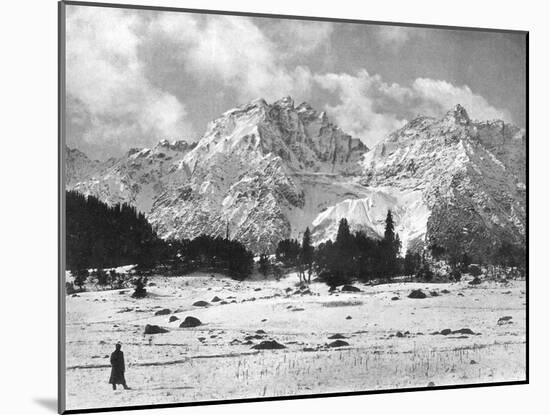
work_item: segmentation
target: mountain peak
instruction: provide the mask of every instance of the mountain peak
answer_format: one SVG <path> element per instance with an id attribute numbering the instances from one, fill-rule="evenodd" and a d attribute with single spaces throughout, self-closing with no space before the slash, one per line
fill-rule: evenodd
<path id="1" fill-rule="evenodd" d="M 470 122 L 470 118 L 466 110 L 462 105 L 458 104 L 456 104 L 453 108 L 448 111 L 445 116 L 444 119 L 448 120 L 452 120 L 457 123 L 460 124 L 469 124 Z"/>
<path id="2" fill-rule="evenodd" d="M 275 102 L 274 103 L 273 105 L 284 107 L 294 108 L 294 101 L 291 96 L 286 96 Z"/>
<path id="3" fill-rule="evenodd" d="M 183 140 L 178 140 L 170 141 L 166 139 L 161 139 L 158 143 L 156 147 L 159 148 L 163 148 L 175 151 L 181 152 L 185 152 L 194 148 L 194 143 L 188 143 L 187 141 Z"/>

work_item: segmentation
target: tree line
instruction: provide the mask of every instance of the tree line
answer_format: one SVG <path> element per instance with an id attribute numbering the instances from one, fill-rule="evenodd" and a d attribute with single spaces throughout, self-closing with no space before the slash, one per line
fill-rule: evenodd
<path id="1" fill-rule="evenodd" d="M 201 235 L 193 239 L 188 239 L 170 240 L 165 242 L 165 247 L 162 256 L 159 260 L 161 267 L 165 267 L 171 272 L 182 274 L 188 273 L 200 269 L 207 269 L 214 271 L 225 273 L 232 277 L 239 279 L 245 278 L 252 273 L 254 265 L 254 254 L 250 251 L 240 242 L 226 238 Z"/>
<path id="2" fill-rule="evenodd" d="M 229 274 L 232 278 L 244 279 L 254 271 L 254 255 L 241 243 L 228 238 L 201 235 L 193 239 L 163 240 L 158 236 L 144 215 L 128 204 L 107 205 L 94 196 L 86 196 L 74 191 L 66 191 L 66 239 L 67 267 L 76 277 L 75 283 L 82 287 L 88 276 L 88 269 L 93 268 L 95 279 L 102 285 L 120 286 L 122 282 L 116 273 L 105 273 L 102 269 L 137 263 L 136 272 L 140 277 L 152 272 L 179 275 L 202 269 Z M 362 232 L 352 233 L 346 217 L 340 220 L 336 237 L 313 247 L 310 229 L 306 228 L 301 240 L 285 239 L 278 243 L 275 254 L 278 263 L 297 270 L 300 280 L 309 283 L 313 274 L 330 286 L 347 284 L 353 281 L 388 280 L 397 275 L 413 275 L 423 280 L 431 280 L 434 275 L 430 263 L 434 260 L 444 260 L 451 268 L 451 279 L 458 280 L 472 262 L 472 256 L 457 238 L 448 238 L 452 243 L 431 243 L 423 253 L 409 251 L 401 258 L 401 240 L 395 228 L 392 212 L 388 210 L 385 222 L 384 236 L 380 239 L 370 238 Z M 486 262 L 500 266 L 518 269 L 524 276 L 526 265 L 526 249 L 504 241 L 493 248 L 493 253 Z M 283 275 L 283 269 L 271 261 L 267 253 L 262 253 L 258 261 L 258 269 L 263 275 L 274 274 L 277 279 Z M 428 253 L 431 260 L 425 259 Z"/>
<path id="3" fill-rule="evenodd" d="M 100 270 L 124 265 L 137 264 L 136 274 L 145 275 L 155 270 L 184 273 L 203 268 L 226 273 L 236 278 L 245 278 L 253 271 L 254 256 L 242 243 L 225 238 L 201 235 L 191 240 L 187 239 L 166 241 L 158 237 L 153 228 L 144 215 L 128 204 L 107 205 L 94 196 L 86 196 L 74 191 L 66 191 L 66 266 L 77 278 L 77 285 L 83 285 L 88 275 L 88 269 L 92 268 Z M 102 271 L 94 271 L 98 283 L 109 284 L 113 278 Z"/>
<path id="4" fill-rule="evenodd" d="M 335 241 L 329 240 L 320 244 L 314 249 L 311 242 L 311 235 L 308 227 L 304 233 L 301 245 L 296 239 L 284 239 L 278 244 L 275 257 L 285 265 L 297 267 L 301 279 L 310 282 L 312 273 L 317 274 L 318 278 L 331 286 L 336 286 L 350 283 L 354 280 L 368 281 L 374 279 L 390 278 L 396 275 L 403 267 L 403 261 L 400 257 L 401 243 L 399 236 L 395 231 L 392 213 L 388 210 L 386 219 L 384 237 L 380 239 L 369 238 L 362 232 L 352 233 L 346 217 L 340 220 Z M 411 272 L 415 272 L 420 265 L 411 260 L 408 264 Z"/>
<path id="5" fill-rule="evenodd" d="M 156 234 L 150 224 L 142 213 L 137 211 L 135 207 L 125 204 L 107 205 L 94 196 L 86 196 L 74 191 L 66 191 L 66 264 L 68 269 L 73 270 L 88 268 L 105 268 L 136 263 L 142 261 L 155 260 L 164 243 Z"/>
<path id="6" fill-rule="evenodd" d="M 276 259 L 286 266 L 294 267 L 299 271 L 300 280 L 310 281 L 312 271 L 322 281 L 333 287 L 350 283 L 354 281 L 389 280 L 398 275 L 411 276 L 424 281 L 430 281 L 435 278 L 434 264 L 439 260 L 449 266 L 449 273 L 444 277 L 458 282 L 464 272 L 474 273 L 479 272 L 479 265 L 486 265 L 489 270 L 498 268 L 502 271 L 511 270 L 520 276 L 524 276 L 526 269 L 526 253 L 524 247 L 505 241 L 494 245 L 490 255 L 482 261 L 479 256 L 469 251 L 467 246 L 460 244 L 459 238 L 448 238 L 449 243 L 433 243 L 424 250 L 420 251 L 407 250 L 404 257 L 400 256 L 401 244 L 399 235 L 396 231 L 392 211 L 388 210 L 385 222 L 384 236 L 380 239 L 369 238 L 361 231 L 352 233 L 346 217 L 340 220 L 335 240 L 328 240 L 312 248 L 309 227 L 305 231 L 301 245 L 297 239 L 284 239 L 277 245 Z M 470 267 L 476 260 L 475 271 Z M 261 268 L 266 269 L 265 258 Z"/>

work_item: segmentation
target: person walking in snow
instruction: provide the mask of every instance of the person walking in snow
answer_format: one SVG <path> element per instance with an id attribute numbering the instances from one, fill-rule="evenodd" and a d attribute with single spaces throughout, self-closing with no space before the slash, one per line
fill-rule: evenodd
<path id="1" fill-rule="evenodd" d="M 113 390 L 116 390 L 116 385 L 120 384 L 126 389 L 131 389 L 126 385 L 125 374 L 125 368 L 124 355 L 121 349 L 121 344 L 117 343 L 115 347 L 116 349 L 111 355 L 110 359 L 111 367 L 111 373 L 110 377 L 109 382 L 112 386 Z"/>

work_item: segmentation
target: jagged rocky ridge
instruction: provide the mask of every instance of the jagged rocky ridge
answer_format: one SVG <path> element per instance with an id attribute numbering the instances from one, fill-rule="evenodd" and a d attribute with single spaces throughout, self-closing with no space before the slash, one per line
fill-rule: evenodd
<path id="1" fill-rule="evenodd" d="M 418 117 L 391 135 L 371 151 L 357 138 L 352 138 L 330 122 L 326 114 L 317 112 L 306 103 L 296 106 L 288 96 L 270 105 L 261 99 L 227 112 L 210 124 L 205 134 L 196 144 L 162 141 L 152 149 L 131 150 L 123 157 L 102 162 L 92 161 L 79 151 L 67 149 L 67 188 L 94 195 L 108 203 L 129 202 L 144 212 L 163 238 L 192 238 L 202 233 L 225 236 L 227 232 L 256 252 L 273 251 L 280 239 L 299 236 L 308 225 L 312 228 L 315 243 L 334 237 L 339 219 L 346 216 L 354 230 L 362 230 L 375 237 L 382 235 L 386 210 L 392 209 L 405 248 L 418 246 L 456 232 L 478 235 L 477 240 L 467 242 L 485 246 L 503 238 L 518 241 L 525 236 L 525 136 L 522 130 L 500 121 L 473 122 L 459 105 L 441 119 Z"/>
<path id="2" fill-rule="evenodd" d="M 477 122 L 471 120 L 462 106 L 458 105 L 439 120 L 420 116 L 392 134 L 365 156 L 362 184 L 366 186 L 387 186 L 405 192 L 417 191 L 422 193 L 422 201 L 429 212 L 426 224 L 426 243 L 447 244 L 451 239 L 459 240 L 460 244 L 481 255 L 488 255 L 494 247 L 503 241 L 524 245 L 526 226 L 526 140 L 524 131 L 501 121 Z"/>

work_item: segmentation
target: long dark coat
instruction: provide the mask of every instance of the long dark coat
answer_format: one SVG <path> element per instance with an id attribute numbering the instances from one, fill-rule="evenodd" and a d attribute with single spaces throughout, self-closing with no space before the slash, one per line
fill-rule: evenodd
<path id="1" fill-rule="evenodd" d="M 109 382 L 111 384 L 124 384 L 126 383 L 124 374 L 125 368 L 124 355 L 122 351 L 118 350 L 119 351 L 115 351 L 111 354 L 110 361 L 112 367 Z"/>

